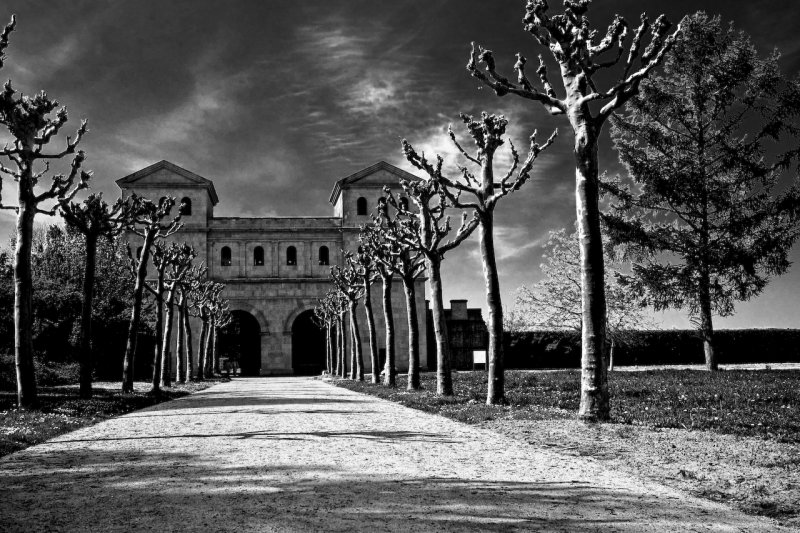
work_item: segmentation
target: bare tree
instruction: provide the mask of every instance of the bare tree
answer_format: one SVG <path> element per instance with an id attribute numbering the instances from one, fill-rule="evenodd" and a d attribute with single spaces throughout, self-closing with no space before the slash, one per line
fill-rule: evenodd
<path id="1" fill-rule="evenodd" d="M 377 229 L 379 238 L 383 241 L 382 252 L 372 255 L 374 259 L 399 277 L 404 289 L 408 330 L 408 390 L 417 390 L 420 385 L 419 334 L 419 323 L 416 307 L 415 281 L 424 270 L 425 263 L 420 251 L 409 246 L 407 244 L 419 230 L 419 223 L 393 196 L 390 189 L 386 187 L 378 206 L 378 213 L 373 219 L 373 226 Z M 394 207 L 394 215 L 388 210 L 389 204 Z"/>
<path id="2" fill-rule="evenodd" d="M 518 289 L 515 310 L 525 329 L 573 330 L 580 333 L 582 325 L 580 270 L 580 254 L 577 232 L 569 235 L 563 230 L 551 231 L 542 258 L 544 262 L 540 266 L 545 278 L 530 287 L 523 286 Z M 615 347 L 633 338 L 632 331 L 638 329 L 651 329 L 654 323 L 645 313 L 642 299 L 624 283 L 620 283 L 621 265 L 615 264 L 614 247 L 606 246 L 607 266 L 606 284 L 607 308 L 607 337 L 609 341 L 608 369 L 613 371 Z"/>
<path id="3" fill-rule="evenodd" d="M 453 205 L 447 198 L 440 180 L 442 162 L 439 158 L 436 165 L 425 164 L 424 159 L 418 155 L 411 145 L 404 139 L 402 143 L 404 153 L 408 161 L 417 168 L 428 173 L 428 179 L 420 181 L 401 180 L 400 184 L 407 197 L 411 199 L 417 209 L 408 216 L 417 216 L 419 223 L 415 227 L 416 231 L 405 244 L 421 252 L 425 259 L 425 267 L 431 298 L 431 305 L 437 353 L 437 394 L 449 396 L 453 394 L 450 351 L 447 324 L 445 319 L 442 289 L 441 266 L 445 254 L 457 246 L 472 234 L 478 225 L 479 219 L 474 213 L 470 219 L 465 211 L 460 226 L 450 240 L 443 241 L 451 233 L 450 218 L 445 212 Z"/>
<path id="4" fill-rule="evenodd" d="M 132 218 L 133 203 L 118 199 L 112 207 L 102 200 L 102 194 L 92 194 L 81 204 L 67 202 L 64 198 L 61 202 L 60 211 L 66 223 L 82 234 L 85 240 L 85 259 L 80 337 L 80 362 L 79 397 L 90 398 L 92 393 L 93 356 L 91 342 L 92 308 L 94 292 L 97 242 L 100 237 L 111 239 L 119 235 Z"/>
<path id="5" fill-rule="evenodd" d="M 180 289 L 178 298 L 179 316 L 179 344 L 182 339 L 182 348 L 178 347 L 178 357 L 185 362 L 178 365 L 178 382 L 182 383 L 194 380 L 193 357 L 193 339 L 190 321 L 191 311 L 195 306 L 195 300 L 200 294 L 201 284 L 207 276 L 207 267 L 200 265 L 190 269 L 178 285 Z"/>
<path id="6" fill-rule="evenodd" d="M 78 191 L 86 187 L 90 175 L 81 169 L 85 157 L 83 151 L 75 151 L 87 129 L 87 122 L 83 120 L 74 138 L 67 136 L 64 150 L 48 153 L 42 151 L 68 121 L 67 111 L 42 91 L 34 96 L 17 95 L 9 79 L 0 93 L 0 123 L 7 128 L 13 140 L 13 145 L 6 144 L 0 152 L 0 156 L 7 158 L 14 164 L 10 168 L 0 163 L 0 173 L 12 178 L 17 185 L 17 205 L 4 205 L 0 197 L 0 208 L 12 210 L 17 213 L 14 269 L 14 299 L 15 364 L 17 381 L 17 401 L 20 408 L 35 407 L 38 403 L 38 399 L 33 358 L 32 329 L 32 296 L 31 253 L 34 219 L 37 214 L 54 215 L 57 207 L 43 208 L 43 203 L 70 201 Z M 64 158 L 75 153 L 68 174 L 53 174 L 50 186 L 37 195 L 36 188 L 40 180 L 49 172 L 50 161 Z M 5 58 L 3 54 L 9 43 L 8 39 L 16 24 L 17 19 L 13 16 L 0 35 L 0 69 Z M 58 108 L 53 118 L 49 115 Z"/>
<path id="7" fill-rule="evenodd" d="M 394 326 L 391 292 L 394 273 L 392 268 L 386 265 L 392 261 L 392 256 L 388 253 L 390 248 L 386 244 L 381 235 L 381 231 L 377 227 L 369 226 L 362 226 L 359 237 L 362 252 L 368 255 L 375 265 L 375 269 L 382 281 L 382 303 L 384 318 L 384 325 L 385 349 L 386 357 L 384 367 L 384 385 L 392 387 L 396 387 L 396 379 L 395 360 L 396 356 Z"/>
<path id="8" fill-rule="evenodd" d="M 351 370 L 350 379 L 364 381 L 363 362 L 363 356 L 357 314 L 357 304 L 363 293 L 363 288 L 356 269 L 351 264 L 343 268 L 336 266 L 331 267 L 330 279 L 340 294 L 346 299 L 350 320 L 351 352 Z M 349 252 L 345 252 L 346 258 Z"/>
<path id="9" fill-rule="evenodd" d="M 335 321 L 334 315 L 329 298 L 331 297 L 329 292 L 326 296 L 320 299 L 314 309 L 315 320 L 318 326 L 324 329 L 326 336 L 326 372 L 331 375 L 333 371 L 333 344 L 332 340 L 333 332 L 333 325 Z"/>
<path id="10" fill-rule="evenodd" d="M 181 228 L 180 213 L 169 221 L 165 221 L 169 216 L 176 199 L 169 197 L 164 197 L 159 200 L 158 204 L 134 194 L 128 200 L 133 203 L 133 220 L 126 230 L 142 238 L 142 243 L 134 257 L 129 244 L 128 250 L 132 270 L 135 274 L 135 280 L 132 311 L 129 327 L 123 364 L 122 393 L 128 393 L 133 392 L 133 369 L 137 338 L 141 317 L 142 301 L 146 284 L 147 269 L 153 244 L 159 239 L 163 239 L 173 234 Z"/>
<path id="11" fill-rule="evenodd" d="M 347 260 L 351 266 L 356 272 L 363 286 L 363 304 L 367 321 L 370 351 L 372 383 L 376 384 L 380 382 L 380 368 L 379 352 L 371 296 L 371 287 L 378 277 L 374 260 L 365 250 L 363 246 L 359 246 L 355 254 L 346 255 Z"/>
<path id="12" fill-rule="evenodd" d="M 452 141 L 468 162 L 479 167 L 479 177 L 475 175 L 465 166 L 461 167 L 461 177 L 453 179 L 443 176 L 441 171 L 442 161 L 439 156 L 434 167 L 422 156 L 408 151 L 409 156 L 441 184 L 443 193 L 456 208 L 473 210 L 477 219 L 481 253 L 487 296 L 489 341 L 487 358 L 488 370 L 487 404 L 500 404 L 505 402 L 503 350 L 503 313 L 494 248 L 494 212 L 499 200 L 509 194 L 518 190 L 528 181 L 534 163 L 540 153 L 551 145 L 556 135 L 555 131 L 542 146 L 535 142 L 536 133 L 531 135 L 528 155 L 520 166 L 519 154 L 510 142 L 512 165 L 499 181 L 495 180 L 494 158 L 497 149 L 504 144 L 503 138 L 508 122 L 504 117 L 483 113 L 480 121 L 473 120 L 471 116 L 460 115 L 477 148 L 475 155 L 469 154 L 458 141 L 452 129 L 448 130 Z M 460 199 L 464 192 L 474 199 L 468 202 Z"/>
<path id="13" fill-rule="evenodd" d="M 513 94 L 540 104 L 552 115 L 566 115 L 574 132 L 574 153 L 576 161 L 576 209 L 581 250 L 582 336 L 582 365 L 580 417 L 586 421 L 606 420 L 609 416 L 609 400 L 606 369 L 602 359 L 605 346 L 605 311 L 604 270 L 599 208 L 598 157 L 598 140 L 604 124 L 610 115 L 638 92 L 640 84 L 662 60 L 667 50 L 673 45 L 677 32 L 668 35 L 670 24 L 662 14 L 653 23 L 643 14 L 627 46 L 630 28 L 625 19 L 617 15 L 602 37 L 590 27 L 587 13 L 591 0 L 565 0 L 563 14 L 550 15 L 547 0 L 528 0 L 523 21 L 525 30 L 531 34 L 541 46 L 547 47 L 559 67 L 565 96 L 560 98 L 549 78 L 547 66 L 540 54 L 537 72 L 542 89 L 535 89 L 525 73 L 526 58 L 519 53 L 514 67 L 518 80 L 515 84 L 496 71 L 492 51 L 473 45 L 467 68 L 471 75 L 493 89 L 498 96 Z M 606 70 L 621 63 L 620 75 L 607 90 L 599 89 L 597 83 Z M 647 32 L 651 35 L 649 44 L 642 49 Z M 486 74 L 478 68 L 480 62 L 486 66 Z"/>
<path id="14" fill-rule="evenodd" d="M 164 330 L 162 346 L 163 362 L 160 383 L 162 387 L 171 387 L 171 377 L 172 373 L 171 364 L 172 358 L 171 353 L 172 331 L 174 316 L 175 300 L 180 289 L 180 284 L 191 268 L 197 254 L 194 248 L 185 243 L 181 246 L 173 243 L 166 249 L 165 260 L 167 264 L 165 275 L 164 289 L 167 295 L 164 301 L 166 308 L 166 321 Z M 177 353 L 178 369 L 182 366 L 180 362 L 182 353 Z M 183 345 L 183 337 L 179 334 L 179 342 Z"/>

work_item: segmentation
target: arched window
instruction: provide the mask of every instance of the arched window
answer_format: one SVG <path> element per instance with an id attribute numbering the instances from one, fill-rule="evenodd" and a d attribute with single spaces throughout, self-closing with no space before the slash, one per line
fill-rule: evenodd
<path id="1" fill-rule="evenodd" d="M 367 199 L 364 197 L 358 197 L 356 204 L 356 214 L 360 216 L 367 215 Z"/>
<path id="2" fill-rule="evenodd" d="M 180 209 L 180 213 L 185 216 L 190 216 L 192 213 L 192 203 L 190 197 L 183 197 L 181 200 Z"/>
<path id="3" fill-rule="evenodd" d="M 231 266 L 232 261 L 231 260 L 231 250 L 228 246 L 224 246 L 221 250 L 221 266 Z"/>
<path id="4" fill-rule="evenodd" d="M 329 265 L 329 250 L 327 246 L 321 246 L 319 250 L 319 265 Z"/>
<path id="5" fill-rule="evenodd" d="M 399 198 L 399 206 L 400 210 L 404 211 L 408 211 L 409 206 L 409 202 L 407 197 L 403 196 Z"/>
<path id="6" fill-rule="evenodd" d="M 264 250 L 262 246 L 258 246 L 254 248 L 253 256 L 254 266 L 264 266 Z"/>
<path id="7" fill-rule="evenodd" d="M 286 254 L 286 265 L 297 265 L 297 252 L 295 246 L 288 246 Z"/>

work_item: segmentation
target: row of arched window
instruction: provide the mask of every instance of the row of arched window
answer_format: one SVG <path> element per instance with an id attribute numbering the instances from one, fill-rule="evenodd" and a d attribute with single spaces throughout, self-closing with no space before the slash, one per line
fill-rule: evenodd
<path id="1" fill-rule="evenodd" d="M 263 266 L 265 263 L 264 254 L 264 250 L 262 246 L 256 246 L 253 251 L 253 266 Z M 232 255 L 231 248 L 227 246 L 223 246 L 221 250 L 220 262 L 221 266 L 231 266 L 232 262 Z M 318 265 L 329 265 L 329 248 L 326 246 L 321 246 L 318 251 Z M 297 265 L 297 250 L 295 246 L 289 246 L 286 251 L 286 265 Z"/>

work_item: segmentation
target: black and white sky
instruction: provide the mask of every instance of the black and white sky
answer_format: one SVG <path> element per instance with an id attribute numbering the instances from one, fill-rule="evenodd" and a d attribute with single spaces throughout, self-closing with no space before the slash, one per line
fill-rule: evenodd
<path id="1" fill-rule="evenodd" d="M 11 0 L 0 6 L 0 22 L 17 13 L 18 21 L 2 72 L 20 92 L 32 93 L 43 89 L 68 107 L 73 127 L 87 117 L 90 131 L 81 145 L 87 154 L 86 167 L 94 171 L 92 187 L 112 199 L 120 193 L 112 181 L 164 158 L 214 181 L 220 197 L 217 216 L 331 215 L 328 197 L 335 180 L 383 159 L 411 171 L 399 150 L 402 137 L 430 155 L 440 152 L 451 165 L 456 158 L 445 132 L 449 122 L 457 129 L 458 113 L 502 112 L 510 119 L 510 137 L 522 148 L 534 128 L 543 136 L 558 127 L 562 136 L 537 162 L 533 181 L 501 205 L 497 223 L 498 258 L 505 305 L 512 305 L 516 287 L 538 281 L 541 249 L 549 230 L 572 226 L 575 216 L 573 195 L 574 177 L 570 130 L 563 117 L 550 117 L 534 103 L 511 97 L 499 98 L 470 78 L 465 68 L 471 40 L 494 50 L 499 69 L 510 74 L 518 50 L 531 59 L 543 51 L 522 28 L 524 0 L 396 0 L 391 2 L 355 0 L 312 0 L 53 1 Z M 791 77 L 800 72 L 800 7 L 795 0 L 595 0 L 590 17 L 604 28 L 616 12 L 635 22 L 642 10 L 654 17 L 663 11 L 673 21 L 699 9 L 721 16 L 749 33 L 763 54 L 776 47 L 782 52 L 781 67 Z M 738 305 L 736 316 L 718 321 L 716 327 L 799 327 L 800 269 L 796 264 L 788 274 L 772 282 L 760 298 Z M 469 298 L 471 305 L 483 305 L 483 283 L 476 242 L 472 240 L 445 260 L 445 298 Z M 601 146 L 601 169 L 615 174 L 621 170 L 605 132 Z M 656 314 L 663 327 L 688 327 L 684 313 Z M 12 228 L 12 213 L 0 212 L 0 239 Z M 791 259 L 800 260 L 797 246 Z"/>

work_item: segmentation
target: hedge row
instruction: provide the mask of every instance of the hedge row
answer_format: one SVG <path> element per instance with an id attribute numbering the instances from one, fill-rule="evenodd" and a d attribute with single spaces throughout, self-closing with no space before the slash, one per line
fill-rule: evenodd
<path id="1" fill-rule="evenodd" d="M 626 342 L 615 345 L 615 365 L 703 364 L 704 360 L 702 341 L 695 330 L 654 330 L 629 332 Z M 719 363 L 761 363 L 800 362 L 800 329 L 747 329 L 743 330 L 720 330 L 714 333 Z M 505 359 L 507 368 L 580 368 L 580 334 L 574 332 L 552 331 L 505 333 Z"/>

